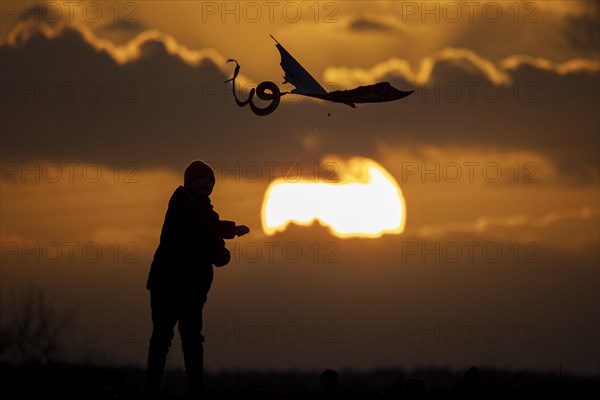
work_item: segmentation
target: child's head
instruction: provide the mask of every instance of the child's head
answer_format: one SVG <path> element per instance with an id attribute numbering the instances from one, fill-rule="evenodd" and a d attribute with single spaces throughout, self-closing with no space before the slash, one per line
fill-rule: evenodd
<path id="1" fill-rule="evenodd" d="M 209 196 L 212 192 L 215 182 L 215 176 L 211 167 L 199 160 L 196 160 L 189 164 L 184 173 L 184 187 L 188 188 L 194 193 L 200 195 Z"/>

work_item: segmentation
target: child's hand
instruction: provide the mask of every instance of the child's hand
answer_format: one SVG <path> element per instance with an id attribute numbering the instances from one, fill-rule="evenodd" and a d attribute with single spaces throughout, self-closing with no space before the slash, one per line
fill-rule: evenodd
<path id="1" fill-rule="evenodd" d="M 242 236 L 248 233 L 249 233 L 250 229 L 247 226 L 243 225 L 238 225 L 240 226 L 235 226 L 234 231 L 236 236 Z"/>

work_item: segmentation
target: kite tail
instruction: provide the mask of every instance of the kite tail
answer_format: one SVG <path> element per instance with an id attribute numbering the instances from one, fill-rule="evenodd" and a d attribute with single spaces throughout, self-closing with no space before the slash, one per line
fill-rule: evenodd
<path id="1" fill-rule="evenodd" d="M 237 105 L 243 107 L 249 104 L 252 111 L 259 116 L 265 116 L 271 114 L 279 105 L 282 94 L 276 84 L 269 81 L 261 82 L 257 87 L 250 90 L 248 99 L 244 101 L 240 100 L 237 96 L 235 88 L 235 82 L 240 70 L 240 66 L 236 60 L 228 58 L 227 63 L 232 62 L 236 62 L 236 67 L 232 78 L 223 82 L 224 84 L 231 81 L 233 85 L 233 95 Z M 252 100 L 255 94 L 259 99 L 272 102 L 266 107 L 262 108 L 255 105 Z"/>

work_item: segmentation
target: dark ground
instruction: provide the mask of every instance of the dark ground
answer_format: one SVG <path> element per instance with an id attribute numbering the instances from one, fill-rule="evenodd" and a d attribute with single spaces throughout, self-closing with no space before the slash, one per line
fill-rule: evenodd
<path id="1" fill-rule="evenodd" d="M 470 394 L 462 380 L 463 372 L 443 369 L 427 369 L 408 371 L 388 369 L 363 372 L 345 370 L 339 371 L 339 386 L 329 395 L 320 384 L 320 371 L 309 372 L 303 371 L 234 371 L 214 373 L 207 373 L 205 381 L 208 398 L 217 399 L 321 399 L 328 398 L 373 399 L 536 399 L 556 398 L 571 399 L 597 399 L 600 394 L 600 377 L 579 377 L 563 374 L 496 370 L 480 368 L 481 385 L 474 383 Z M 54 364 L 55 365 L 21 366 L 0 365 L 0 373 L 2 385 L 2 399 L 75 399 L 79 400 L 112 399 L 137 399 L 142 386 L 144 371 L 138 368 L 119 368 L 78 365 Z M 186 399 L 185 375 L 179 370 L 173 370 L 166 373 L 162 399 Z"/>

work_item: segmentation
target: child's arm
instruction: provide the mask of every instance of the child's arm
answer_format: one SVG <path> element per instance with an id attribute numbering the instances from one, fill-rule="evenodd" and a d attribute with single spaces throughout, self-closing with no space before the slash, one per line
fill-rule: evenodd
<path id="1" fill-rule="evenodd" d="M 235 232 L 236 236 L 242 236 L 248 233 L 249 233 L 250 230 L 247 226 L 243 225 L 238 225 L 240 226 L 235 226 Z"/>
<path id="2" fill-rule="evenodd" d="M 236 227 L 235 222 L 231 221 L 229 221 L 219 220 L 216 227 L 218 232 L 218 236 L 221 238 L 226 239 L 233 239 L 236 235 Z"/>
<path id="3" fill-rule="evenodd" d="M 236 236 L 242 236 L 246 234 L 250 231 L 248 227 L 244 225 L 235 225 L 235 222 L 231 221 L 224 221 L 220 220 L 218 223 L 218 228 L 222 238 L 227 239 L 232 239 Z"/>

